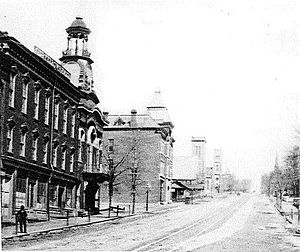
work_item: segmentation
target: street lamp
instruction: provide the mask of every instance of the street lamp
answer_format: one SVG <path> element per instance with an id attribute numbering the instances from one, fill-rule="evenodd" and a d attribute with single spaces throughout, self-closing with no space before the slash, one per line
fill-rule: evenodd
<path id="1" fill-rule="evenodd" d="M 146 212 L 148 212 L 148 208 L 149 198 L 149 192 L 151 188 L 151 184 L 148 182 L 146 186 Z"/>

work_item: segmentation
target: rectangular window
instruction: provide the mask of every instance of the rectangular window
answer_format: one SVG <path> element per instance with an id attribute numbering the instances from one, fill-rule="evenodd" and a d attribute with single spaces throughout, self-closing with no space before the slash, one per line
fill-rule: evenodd
<path id="1" fill-rule="evenodd" d="M 13 150 L 13 128 L 9 127 L 7 129 L 7 150 L 8 152 L 12 152 Z"/>
<path id="2" fill-rule="evenodd" d="M 163 153 L 164 153 L 164 143 L 162 140 L 160 143 L 160 152 Z"/>
<path id="3" fill-rule="evenodd" d="M 70 172 L 73 172 L 74 170 L 74 154 L 71 153 L 70 156 L 70 163 L 69 161 L 70 168 Z"/>
<path id="4" fill-rule="evenodd" d="M 10 196 L 10 186 L 11 180 L 9 180 L 3 177 L 1 177 L 1 198 L 2 216 L 9 216 Z"/>
<path id="5" fill-rule="evenodd" d="M 49 125 L 50 121 L 49 123 L 50 115 L 50 97 L 46 97 L 45 100 L 45 107 L 44 111 L 45 121 L 44 119 L 45 124 Z"/>
<path id="6" fill-rule="evenodd" d="M 43 145 L 43 163 L 46 164 L 47 164 L 48 156 L 48 150 L 49 142 L 45 142 Z"/>
<path id="7" fill-rule="evenodd" d="M 21 132 L 20 145 L 20 156 L 21 156 L 25 157 L 26 141 L 26 137 L 27 133 L 25 132 L 26 133 Z"/>
<path id="8" fill-rule="evenodd" d="M 78 161 L 80 161 L 81 163 L 82 159 L 82 143 L 83 142 L 79 141 L 78 146 Z"/>
<path id="9" fill-rule="evenodd" d="M 71 208 L 72 206 L 72 188 L 68 188 L 67 186 L 66 195 L 66 207 Z"/>
<path id="10" fill-rule="evenodd" d="M 53 149 L 53 166 L 56 167 L 57 167 L 57 160 L 58 156 L 57 153 L 58 149 L 59 148 L 55 147 Z"/>
<path id="11" fill-rule="evenodd" d="M 26 206 L 26 179 L 24 178 L 19 178 L 18 176 L 16 183 L 16 207 L 19 208 L 23 205 Z"/>
<path id="12" fill-rule="evenodd" d="M 71 137 L 74 138 L 75 136 L 75 118 L 76 120 L 75 114 L 72 114 L 71 125 Z"/>
<path id="13" fill-rule="evenodd" d="M 52 206 L 57 206 L 57 185 L 49 184 L 49 204 Z"/>
<path id="14" fill-rule="evenodd" d="M 13 78 L 12 76 L 10 83 L 9 82 L 8 98 L 8 104 L 10 107 L 14 107 L 14 102 L 15 90 L 16 76 L 14 76 Z"/>
<path id="15" fill-rule="evenodd" d="M 114 139 L 109 139 L 109 151 L 113 152 L 114 148 Z"/>
<path id="16" fill-rule="evenodd" d="M 37 152 L 38 138 L 34 138 L 33 136 L 32 143 L 32 158 L 33 160 L 37 160 Z"/>
<path id="17" fill-rule="evenodd" d="M 54 129 L 58 129 L 59 114 L 59 103 L 56 103 L 54 109 Z"/>
<path id="18" fill-rule="evenodd" d="M 34 112 L 34 118 L 37 119 L 38 119 L 39 105 L 39 98 L 40 94 L 39 90 L 35 90 L 34 93 L 34 108 L 33 106 Z"/>
<path id="19" fill-rule="evenodd" d="M 67 151 L 66 150 L 62 150 L 61 161 L 61 167 L 64 171 L 66 167 L 65 168 L 66 164 L 66 155 Z"/>
<path id="20" fill-rule="evenodd" d="M 64 108 L 63 111 L 63 133 L 65 133 L 66 135 L 67 131 L 67 122 L 68 112 L 68 108 Z"/>
<path id="21" fill-rule="evenodd" d="M 163 174 L 164 174 L 165 165 L 163 161 L 160 161 L 160 173 Z"/>
<path id="22" fill-rule="evenodd" d="M 22 96 L 22 107 L 21 111 L 26 114 L 27 112 L 27 107 L 28 91 L 28 85 L 27 83 L 23 83 Z"/>
<path id="23" fill-rule="evenodd" d="M 46 183 L 40 182 L 38 182 L 37 199 L 37 207 L 41 209 L 47 208 L 46 207 Z"/>
<path id="24" fill-rule="evenodd" d="M 35 183 L 31 182 L 29 182 L 28 186 L 28 190 L 27 205 L 29 208 L 33 208 L 34 206 L 34 191 Z"/>

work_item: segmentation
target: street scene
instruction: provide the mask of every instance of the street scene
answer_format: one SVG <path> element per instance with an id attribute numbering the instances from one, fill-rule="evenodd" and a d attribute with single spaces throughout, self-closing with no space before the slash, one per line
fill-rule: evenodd
<path id="1" fill-rule="evenodd" d="M 100 223 L 67 231 L 55 232 L 38 236 L 34 235 L 29 239 L 21 240 L 17 242 L 7 242 L 3 248 L 10 250 L 39 250 L 60 251 L 65 250 L 69 251 L 84 250 L 93 251 L 97 250 L 104 251 L 299 251 L 299 238 L 290 235 L 285 227 L 286 223 L 266 197 L 261 195 L 246 194 L 241 196 L 231 195 L 213 199 L 209 201 L 197 200 L 192 205 L 182 204 L 172 208 L 155 211 L 144 214 L 113 220 L 109 223 Z"/>
<path id="2" fill-rule="evenodd" d="M 0 166 L 1 188 L 1 249 L 11 251 L 271 251 L 300 251 L 300 181 L 299 114 L 300 80 L 299 67 L 300 5 L 295 1 L 206 0 L 192 1 L 153 0 L 79 1 L 46 1 L 4 1 L 0 3 Z"/>

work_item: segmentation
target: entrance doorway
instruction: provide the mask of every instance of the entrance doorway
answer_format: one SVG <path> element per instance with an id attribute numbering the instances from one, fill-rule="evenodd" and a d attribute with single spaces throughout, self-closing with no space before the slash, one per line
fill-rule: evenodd
<path id="1" fill-rule="evenodd" d="M 63 205 L 65 205 L 64 198 L 64 194 L 65 188 L 61 187 L 59 187 L 58 196 L 58 207 L 62 208 L 66 207 Z"/>
<path id="2" fill-rule="evenodd" d="M 85 210 L 91 210 L 91 213 L 99 213 L 99 211 L 98 207 L 95 207 L 96 201 L 99 199 L 95 199 L 96 194 L 98 189 L 99 189 L 99 185 L 96 183 L 92 183 L 90 181 L 86 187 L 85 192 Z"/>

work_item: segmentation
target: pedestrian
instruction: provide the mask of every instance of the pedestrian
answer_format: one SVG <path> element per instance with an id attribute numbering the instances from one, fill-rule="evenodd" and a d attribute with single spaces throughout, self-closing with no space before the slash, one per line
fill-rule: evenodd
<path id="1" fill-rule="evenodd" d="M 24 233 L 28 232 L 26 231 L 26 227 L 27 213 L 24 206 L 25 205 L 21 205 L 21 209 L 17 212 L 17 220 L 20 224 L 20 232 L 23 233 L 23 226 L 24 228 Z"/>

